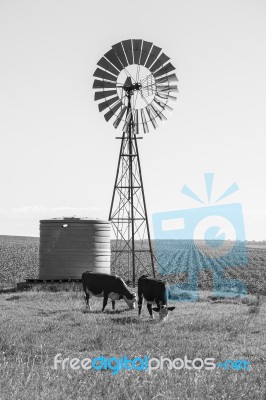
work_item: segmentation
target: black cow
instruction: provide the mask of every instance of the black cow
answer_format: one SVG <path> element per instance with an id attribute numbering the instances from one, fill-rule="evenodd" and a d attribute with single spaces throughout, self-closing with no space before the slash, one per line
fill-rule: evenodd
<path id="1" fill-rule="evenodd" d="M 103 297 L 103 306 L 102 310 L 103 312 L 107 304 L 108 298 L 112 299 L 112 308 L 115 309 L 115 301 L 123 298 L 129 307 L 131 309 L 135 308 L 136 297 L 136 293 L 131 293 L 125 283 L 122 279 L 115 275 L 111 275 L 103 273 L 84 272 L 82 275 L 82 281 L 83 287 L 85 294 L 85 300 L 89 310 L 91 310 L 90 303 L 89 305 L 90 296 Z"/>
<path id="2" fill-rule="evenodd" d="M 139 316 L 140 318 L 142 306 L 143 296 L 147 303 L 147 307 L 151 318 L 153 318 L 152 310 L 159 312 L 159 320 L 162 321 L 168 317 L 168 311 L 171 311 L 175 309 L 175 307 L 167 307 L 167 303 L 168 299 L 166 285 L 164 281 L 149 277 L 146 275 L 142 275 L 138 281 L 138 298 Z M 156 304 L 157 306 L 156 308 L 152 308 L 152 304 Z"/>

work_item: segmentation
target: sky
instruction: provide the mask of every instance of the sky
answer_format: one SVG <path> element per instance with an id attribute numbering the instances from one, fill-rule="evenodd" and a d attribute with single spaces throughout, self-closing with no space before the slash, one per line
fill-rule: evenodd
<path id="1" fill-rule="evenodd" d="M 266 240 L 266 187 L 265 183 L 266 159 L 266 3 L 262 0 L 205 0 L 129 1 L 41 0 L 0 0 L 0 129 L 1 135 L 0 158 L 1 187 L 0 206 L 0 234 L 39 236 L 39 219 L 75 215 L 79 217 L 108 218 L 119 150 L 119 141 L 114 137 L 120 135 L 98 110 L 92 87 L 97 61 L 116 43 L 130 38 L 147 40 L 162 48 L 176 68 L 179 91 L 173 114 L 164 125 L 146 135 L 139 146 L 147 206 L 150 220 L 154 213 L 200 207 L 200 204 L 181 193 L 182 186 L 187 185 L 206 201 L 204 173 L 214 173 L 213 198 L 217 198 L 235 181 L 240 190 L 224 200 L 224 204 L 238 203 L 242 205 L 247 240 Z"/>

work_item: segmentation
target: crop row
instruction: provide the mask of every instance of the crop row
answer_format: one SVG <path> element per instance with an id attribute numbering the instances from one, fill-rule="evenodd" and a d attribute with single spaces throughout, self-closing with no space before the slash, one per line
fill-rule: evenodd
<path id="1" fill-rule="evenodd" d="M 247 287 L 249 293 L 257 293 L 266 294 L 266 249 L 254 248 L 244 248 L 241 244 L 232 252 L 227 253 L 215 247 L 207 251 L 203 243 L 194 243 L 190 241 L 175 241 L 170 240 L 153 242 L 153 248 L 156 259 L 155 266 L 157 274 L 170 283 L 195 281 L 201 289 L 212 289 L 214 276 L 221 276 L 225 279 L 234 279 L 243 282 Z M 39 250 L 39 238 L 0 236 L 0 286 L 14 285 L 28 277 L 38 278 Z M 129 253 L 123 253 L 112 266 L 111 272 L 119 274 L 126 280 L 132 280 L 132 260 Z M 144 273 L 151 274 L 152 270 L 150 254 L 146 252 L 138 252 L 136 260 L 136 278 Z M 138 241 L 135 247 L 140 250 Z M 116 257 L 112 253 L 112 261 Z M 111 246 L 114 248 L 114 241 Z"/>

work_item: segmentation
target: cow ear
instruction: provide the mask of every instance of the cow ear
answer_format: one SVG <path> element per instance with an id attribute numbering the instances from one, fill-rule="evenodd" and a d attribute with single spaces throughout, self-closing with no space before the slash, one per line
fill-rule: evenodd
<path id="1" fill-rule="evenodd" d="M 159 308 L 157 306 L 156 308 L 152 308 L 153 311 L 158 312 L 159 312 Z"/>
<path id="2" fill-rule="evenodd" d="M 175 305 L 174 307 L 167 307 L 168 310 L 171 311 L 175 309 Z"/>

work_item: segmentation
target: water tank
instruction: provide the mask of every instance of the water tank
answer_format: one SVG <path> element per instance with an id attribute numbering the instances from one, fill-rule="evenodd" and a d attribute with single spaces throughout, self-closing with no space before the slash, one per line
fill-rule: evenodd
<path id="1" fill-rule="evenodd" d="M 110 222 L 96 219 L 95 220 L 83 218 L 64 218 L 60 219 L 40 220 L 40 240 L 39 263 L 39 279 L 80 279 L 83 272 L 88 271 L 101 272 L 110 274 L 110 260 L 111 256 L 110 241 Z"/>

